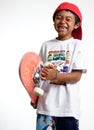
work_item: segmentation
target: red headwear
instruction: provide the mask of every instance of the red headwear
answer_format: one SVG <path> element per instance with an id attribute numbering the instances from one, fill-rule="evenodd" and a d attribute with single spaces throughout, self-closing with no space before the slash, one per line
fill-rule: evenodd
<path id="1" fill-rule="evenodd" d="M 63 10 L 69 10 L 76 14 L 79 18 L 82 25 L 82 15 L 78 7 L 75 5 L 71 3 L 67 2 L 64 2 L 60 4 L 55 11 L 53 15 L 53 19 L 55 15 L 55 14 L 60 11 Z M 80 39 L 81 41 L 82 37 L 82 28 L 80 25 L 80 27 L 74 30 L 72 34 L 72 36 L 76 39 Z"/>

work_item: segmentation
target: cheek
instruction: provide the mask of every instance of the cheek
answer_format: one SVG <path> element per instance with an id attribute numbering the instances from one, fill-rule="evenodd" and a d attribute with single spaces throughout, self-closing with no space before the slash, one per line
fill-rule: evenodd
<path id="1" fill-rule="evenodd" d="M 53 23 L 54 28 L 56 29 L 56 23 Z"/>
<path id="2" fill-rule="evenodd" d="M 72 30 L 75 29 L 75 22 L 74 24 L 73 22 L 68 25 L 70 26 Z"/>
<path id="3" fill-rule="evenodd" d="M 58 23 L 57 22 L 53 22 L 55 23 L 53 24 L 55 29 L 57 28 Z"/>

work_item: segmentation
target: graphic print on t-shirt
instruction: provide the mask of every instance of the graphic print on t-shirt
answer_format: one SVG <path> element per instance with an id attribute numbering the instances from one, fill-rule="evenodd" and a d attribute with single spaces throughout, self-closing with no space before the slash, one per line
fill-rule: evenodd
<path id="1" fill-rule="evenodd" d="M 61 51 L 57 50 L 55 51 L 49 51 L 48 54 L 48 62 L 50 62 L 54 65 L 56 66 L 57 70 L 63 73 L 67 73 L 69 68 L 70 56 L 70 51 L 69 50 L 65 51 L 66 50 L 59 50 Z"/>

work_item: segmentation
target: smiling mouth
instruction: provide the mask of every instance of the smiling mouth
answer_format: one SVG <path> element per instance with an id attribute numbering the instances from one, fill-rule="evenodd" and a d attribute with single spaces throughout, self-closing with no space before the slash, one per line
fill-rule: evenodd
<path id="1" fill-rule="evenodd" d="M 66 31 L 67 29 L 67 27 L 65 26 L 58 26 L 58 31 Z"/>

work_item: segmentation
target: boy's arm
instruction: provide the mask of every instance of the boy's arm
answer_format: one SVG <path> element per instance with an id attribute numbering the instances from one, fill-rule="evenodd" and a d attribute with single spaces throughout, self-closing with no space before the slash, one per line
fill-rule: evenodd
<path id="1" fill-rule="evenodd" d="M 74 70 L 70 73 L 61 73 L 59 72 L 55 69 L 49 69 L 46 67 L 44 67 L 41 74 L 41 79 L 44 80 L 49 80 L 52 82 L 50 83 L 60 84 L 64 85 L 64 83 L 72 83 L 76 82 L 80 80 L 82 74 L 82 70 Z"/>
<path id="2" fill-rule="evenodd" d="M 74 83 L 80 80 L 81 79 L 82 71 L 83 70 L 74 70 L 70 73 L 65 73 L 67 74 L 61 73 L 57 73 L 57 80 L 59 81 L 63 81 L 67 83 Z"/>

